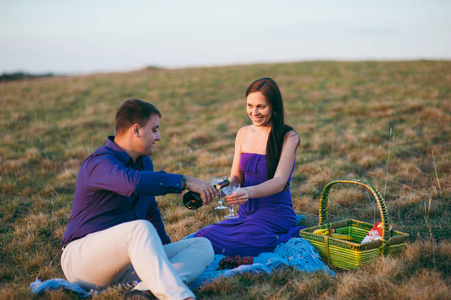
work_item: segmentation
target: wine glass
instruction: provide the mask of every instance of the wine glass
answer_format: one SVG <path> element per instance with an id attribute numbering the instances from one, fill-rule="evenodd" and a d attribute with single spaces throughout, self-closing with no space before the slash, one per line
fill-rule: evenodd
<path id="1" fill-rule="evenodd" d="M 236 184 L 232 184 L 224 188 L 223 190 L 226 195 L 226 196 L 230 196 L 232 194 L 241 187 L 239 183 L 234 183 Z M 226 215 L 225 218 L 235 218 L 239 216 L 237 215 L 235 215 L 233 205 L 230 205 L 229 210 L 229 215 Z"/>
<path id="2" fill-rule="evenodd" d="M 227 176 L 224 176 L 220 177 L 210 177 L 209 179 L 209 183 L 212 185 L 214 185 L 227 179 Z M 221 192 L 223 190 L 218 191 L 218 203 L 219 205 L 214 209 L 227 209 L 228 207 L 223 205 L 223 203 L 221 197 Z"/>

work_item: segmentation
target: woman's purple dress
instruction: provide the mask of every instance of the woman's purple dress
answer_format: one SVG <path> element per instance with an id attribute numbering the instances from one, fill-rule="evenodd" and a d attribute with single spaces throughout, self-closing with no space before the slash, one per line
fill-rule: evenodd
<path id="1" fill-rule="evenodd" d="M 239 206 L 239 218 L 226 219 L 217 223 L 204 228 L 193 235 L 196 237 L 204 237 L 210 240 L 212 244 L 216 254 L 220 254 L 233 256 L 237 255 L 246 256 L 255 256 L 263 252 L 270 252 L 279 244 L 287 241 L 294 235 L 298 235 L 299 229 L 304 227 L 296 227 L 296 216 L 293 209 L 290 187 L 291 175 L 294 169 L 294 165 L 286 186 L 283 191 L 267 197 L 259 198 L 253 198 L 244 204 Z M 245 176 L 243 187 L 257 185 L 267 180 L 267 161 L 265 155 L 249 153 L 242 153 L 240 161 L 240 167 Z"/>

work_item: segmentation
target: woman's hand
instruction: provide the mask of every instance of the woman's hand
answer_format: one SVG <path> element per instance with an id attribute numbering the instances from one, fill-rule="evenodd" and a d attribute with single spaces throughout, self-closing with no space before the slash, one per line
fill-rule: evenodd
<path id="1" fill-rule="evenodd" d="M 241 188 L 237 190 L 229 196 L 227 196 L 227 200 L 230 205 L 238 205 L 243 204 L 247 202 L 249 198 L 248 192 L 247 192 L 246 188 Z"/>

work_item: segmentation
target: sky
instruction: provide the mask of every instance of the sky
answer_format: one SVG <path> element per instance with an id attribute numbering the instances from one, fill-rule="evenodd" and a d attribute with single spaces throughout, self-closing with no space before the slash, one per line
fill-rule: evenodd
<path id="1" fill-rule="evenodd" d="M 346 61 L 369 60 L 386 60 L 451 59 L 451 0 L 341 0 L 286 0 L 260 1 L 234 0 L 221 1 L 129 0 L 0 0 L 0 73 L 25 72 L 33 73 L 78 74 L 117 71 L 129 71 L 152 66 L 167 68 L 176 68 L 320 60 L 339 60 Z"/>

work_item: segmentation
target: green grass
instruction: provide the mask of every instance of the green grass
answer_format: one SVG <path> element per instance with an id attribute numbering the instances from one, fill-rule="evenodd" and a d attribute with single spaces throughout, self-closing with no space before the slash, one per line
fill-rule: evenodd
<path id="1" fill-rule="evenodd" d="M 393 228 L 410 235 L 406 250 L 398 257 L 383 257 L 358 271 L 335 270 L 338 277 L 331 278 L 321 274 L 305 274 L 289 268 L 270 275 L 246 275 L 223 279 L 194 291 L 199 299 L 221 299 L 366 298 L 375 299 L 446 298 L 451 295 L 451 225 L 451 61 L 374 62 L 308 62 L 168 70 L 151 68 L 131 72 L 43 78 L 0 83 L 0 299 L 28 299 L 34 297 L 27 287 L 38 277 L 42 280 L 64 276 L 60 267 L 60 242 L 69 218 L 77 173 L 81 162 L 113 133 L 113 120 L 116 109 L 125 99 L 138 98 L 154 103 L 162 112 L 161 127 L 162 140 L 157 144 L 153 160 L 157 169 L 208 179 L 209 176 L 230 174 L 235 134 L 240 127 L 249 123 L 245 110 L 245 90 L 252 81 L 261 77 L 274 77 L 282 91 L 288 123 L 295 128 L 302 140 L 291 184 L 295 211 L 306 216 L 305 225 L 317 225 L 320 193 L 325 184 L 334 179 L 348 177 L 366 180 L 384 194 Z M 184 208 L 178 194 L 158 198 L 168 233 L 174 241 L 222 218 L 223 214 L 214 210 L 215 203 L 194 212 Z M 380 219 L 376 204 L 363 188 L 344 185 L 333 187 L 329 196 L 329 216 L 332 221 L 348 218 L 374 223 Z M 51 292 L 44 296 L 50 299 L 72 299 L 74 295 L 67 292 Z M 111 299 L 120 296 L 120 290 L 113 288 L 94 298 Z"/>

